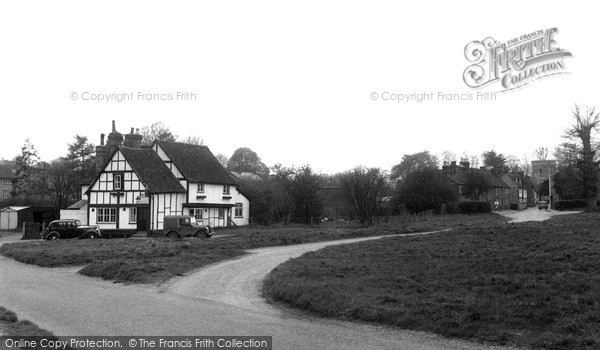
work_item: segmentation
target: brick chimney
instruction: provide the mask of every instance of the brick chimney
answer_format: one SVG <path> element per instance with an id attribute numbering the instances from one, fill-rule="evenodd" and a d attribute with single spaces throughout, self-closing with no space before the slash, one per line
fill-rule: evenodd
<path id="1" fill-rule="evenodd" d="M 98 172 L 102 171 L 102 167 L 103 167 L 107 160 L 108 154 L 108 149 L 106 145 L 104 144 L 105 134 L 102 133 L 100 136 L 100 145 L 96 145 L 96 168 L 97 172 Z"/>
<path id="2" fill-rule="evenodd" d="M 134 134 L 134 129 L 132 126 L 130 133 L 125 135 L 125 140 L 123 144 L 125 147 L 141 149 L 142 137 L 139 133 L 139 129 L 136 129 Z"/>
<path id="3" fill-rule="evenodd" d="M 461 158 L 460 164 L 463 168 L 468 170 L 470 167 L 470 163 L 468 159 L 469 158 Z"/>
<path id="4" fill-rule="evenodd" d="M 109 156 L 120 146 L 123 140 L 123 135 L 116 131 L 116 125 L 114 119 L 112 122 L 112 130 L 110 134 L 108 136 L 107 147 L 108 145 L 108 154 Z"/>

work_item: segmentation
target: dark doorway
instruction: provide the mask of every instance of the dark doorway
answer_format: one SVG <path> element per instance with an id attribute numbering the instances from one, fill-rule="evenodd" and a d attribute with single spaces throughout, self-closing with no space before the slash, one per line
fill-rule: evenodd
<path id="1" fill-rule="evenodd" d="M 150 211 L 148 207 L 138 207 L 137 210 L 137 231 L 147 231 L 149 227 L 148 224 L 149 224 L 150 216 Z"/>

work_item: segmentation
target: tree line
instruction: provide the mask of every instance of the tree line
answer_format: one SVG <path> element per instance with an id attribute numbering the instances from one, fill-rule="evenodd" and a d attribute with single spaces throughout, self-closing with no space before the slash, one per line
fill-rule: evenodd
<path id="1" fill-rule="evenodd" d="M 258 155 L 248 147 L 240 147 L 229 157 L 222 154 L 215 155 L 221 164 L 235 176 L 241 191 L 250 199 L 251 221 L 262 224 L 299 222 L 309 223 L 335 216 L 356 219 L 364 225 L 372 223 L 373 217 L 382 214 L 398 214 L 402 209 L 413 213 L 439 208 L 442 204 L 457 201 L 457 194 L 440 173 L 440 158 L 427 151 L 404 155 L 399 163 L 388 172 L 380 168 L 359 166 L 338 174 L 317 174 L 308 164 L 298 167 L 276 164 L 270 167 L 263 163 Z M 27 140 L 15 160 L 17 178 L 13 200 L 46 195 L 56 209 L 63 209 L 79 197 L 79 185 L 84 179 L 95 175 L 95 149 L 85 136 L 76 135 L 72 143 L 68 143 L 66 155 L 50 162 L 41 161 L 34 146 Z M 566 130 L 564 135 L 567 140 L 555 149 L 554 154 L 560 168 L 554 179 L 556 191 L 565 198 L 587 198 L 590 206 L 595 205 L 598 164 L 596 150 L 599 146 L 594 139 L 600 120 L 594 109 L 581 110 L 577 105 L 573 112 L 574 124 Z M 478 156 L 463 154 L 461 160 L 468 161 L 473 169 L 482 166 L 493 175 L 500 175 L 512 169 L 529 173 L 529 161 L 526 157 L 520 159 L 490 150 Z M 204 141 L 195 135 L 180 140 L 164 123 L 158 122 L 141 129 L 143 145 L 148 145 L 154 140 L 186 142 L 192 144 L 203 145 Z M 489 178 L 479 171 L 472 171 L 467 173 L 462 194 L 476 201 L 492 188 Z M 540 147 L 533 153 L 537 160 L 546 160 L 549 154 L 548 148 Z M 450 152 L 443 152 L 444 165 L 456 160 L 456 156 Z M 330 212 L 335 206 L 335 213 Z"/>

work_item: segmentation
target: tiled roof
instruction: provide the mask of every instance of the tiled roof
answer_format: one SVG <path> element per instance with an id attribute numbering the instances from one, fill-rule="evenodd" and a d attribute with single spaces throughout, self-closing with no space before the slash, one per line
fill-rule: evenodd
<path id="1" fill-rule="evenodd" d="M 15 179 L 17 178 L 15 174 L 16 164 L 14 161 L 0 161 L 0 178 L 4 178 Z"/>
<path id="2" fill-rule="evenodd" d="M 127 161 L 138 176 L 148 191 L 152 193 L 186 193 L 186 191 L 173 174 L 166 166 L 163 160 L 159 157 L 157 153 L 149 149 L 137 149 L 121 147 L 119 149 L 122 153 Z"/>
<path id="3" fill-rule="evenodd" d="M 228 172 L 215 157 L 207 146 L 202 146 L 176 142 L 155 141 L 164 151 L 188 181 L 205 183 L 237 185 Z"/>
<path id="4" fill-rule="evenodd" d="M 487 174 L 488 179 L 492 185 L 493 187 L 504 188 L 509 188 L 509 186 L 501 179 L 497 177 L 490 174 Z"/>

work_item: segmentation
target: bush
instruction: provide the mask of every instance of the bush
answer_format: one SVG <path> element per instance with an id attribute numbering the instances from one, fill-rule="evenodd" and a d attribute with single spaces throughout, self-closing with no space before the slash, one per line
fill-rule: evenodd
<path id="1" fill-rule="evenodd" d="M 510 206 L 510 210 L 519 210 L 518 204 L 514 203 L 511 203 Z"/>
<path id="2" fill-rule="evenodd" d="M 483 213 L 490 213 L 492 212 L 492 208 L 490 203 L 485 201 L 481 202 L 462 202 L 458 205 L 460 212 L 464 214 Z"/>
<path id="3" fill-rule="evenodd" d="M 585 199 L 576 199 L 574 200 L 566 200 L 556 201 L 554 204 L 554 209 L 559 210 L 578 209 L 585 208 L 587 207 L 587 203 Z"/>

